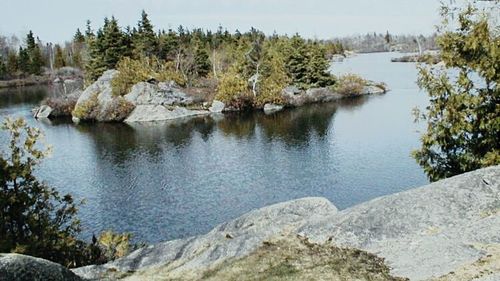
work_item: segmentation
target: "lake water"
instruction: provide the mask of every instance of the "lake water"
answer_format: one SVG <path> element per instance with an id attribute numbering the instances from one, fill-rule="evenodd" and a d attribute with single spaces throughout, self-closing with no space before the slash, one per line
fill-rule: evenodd
<path id="1" fill-rule="evenodd" d="M 207 117 L 166 123 L 127 124 L 87 124 L 75 125 L 67 120 L 44 122 L 33 120 L 30 109 L 53 91 L 47 87 L 0 91 L 0 119 L 8 115 L 25 117 L 31 125 L 39 126 L 46 133 L 46 142 L 53 146 L 53 155 L 37 170 L 37 175 L 50 185 L 65 193 L 70 193 L 79 199 L 86 198 L 86 204 L 80 208 L 79 216 L 82 221 L 85 238 L 106 229 L 133 233 L 136 241 L 156 242 L 205 233 L 218 224 L 238 216 L 250 210 L 278 202 L 309 196 L 326 197 L 341 209 L 384 195 L 401 191 L 428 183 L 422 170 L 410 156 L 411 151 L 419 146 L 419 124 L 414 124 L 411 111 L 415 106 L 426 107 L 426 95 L 420 92 L 415 83 L 417 72 L 413 63 L 391 63 L 390 58 L 396 54 L 381 53 L 356 56 L 333 66 L 334 73 L 358 73 L 369 79 L 386 82 L 392 91 L 384 95 L 361 98 L 288 110 L 267 116 L 260 113 Z"/>

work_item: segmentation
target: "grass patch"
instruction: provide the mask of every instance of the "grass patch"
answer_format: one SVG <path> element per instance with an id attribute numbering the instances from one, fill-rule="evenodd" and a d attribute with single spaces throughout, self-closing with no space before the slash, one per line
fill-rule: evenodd
<path id="1" fill-rule="evenodd" d="M 337 93 L 343 95 L 349 96 L 354 95 L 360 95 L 363 91 L 364 87 L 368 84 L 366 80 L 357 75 L 353 74 L 345 74 L 347 75 L 340 76 L 338 79 L 337 83 L 333 86 L 333 90 Z"/>
<path id="2" fill-rule="evenodd" d="M 185 86 L 186 81 L 180 73 L 176 72 L 172 62 L 161 62 L 155 58 L 147 58 L 143 57 L 139 59 L 132 59 L 128 57 L 124 57 L 118 64 L 116 69 L 120 72 L 111 80 L 112 92 L 114 96 L 123 96 L 129 93 L 132 86 L 140 82 L 144 82 L 153 79 L 157 81 L 173 81 L 181 86 Z"/>
<path id="3" fill-rule="evenodd" d="M 311 243 L 306 239 L 295 237 L 291 238 L 285 238 L 266 243 L 249 255 L 240 259 L 227 261 L 213 269 L 206 271 L 199 280 L 239 280 L 243 281 L 266 280 L 276 281 L 295 280 L 363 280 L 386 281 L 402 281 L 407 279 L 391 276 L 388 268 L 384 263 L 384 259 L 361 250 L 348 248 L 341 248 L 330 245 L 323 245 Z"/>

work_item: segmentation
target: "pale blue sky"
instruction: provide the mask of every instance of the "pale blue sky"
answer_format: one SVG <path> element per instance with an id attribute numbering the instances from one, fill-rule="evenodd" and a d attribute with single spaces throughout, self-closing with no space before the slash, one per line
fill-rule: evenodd
<path id="1" fill-rule="evenodd" d="M 146 10 L 156 28 L 176 28 L 180 24 L 189 27 L 198 27 L 214 29 L 220 24 L 232 31 L 236 29 L 246 31 L 252 26 L 271 34 L 275 30 L 281 34 L 291 34 L 298 32 L 304 36 L 325 39 L 334 37 L 372 32 L 382 33 L 388 30 L 392 33 L 409 34 L 431 34 L 438 21 L 439 0 L 353 0 L 349 1 L 325 0 L 201 0 L 77 0 L 0 0 L 0 35 L 24 34 L 30 29 L 44 41 L 60 42 L 69 39 L 78 27 L 84 29 L 86 20 L 90 19 L 94 26 L 101 25 L 104 17 L 114 15 L 122 26 L 137 24 L 142 9 Z"/>

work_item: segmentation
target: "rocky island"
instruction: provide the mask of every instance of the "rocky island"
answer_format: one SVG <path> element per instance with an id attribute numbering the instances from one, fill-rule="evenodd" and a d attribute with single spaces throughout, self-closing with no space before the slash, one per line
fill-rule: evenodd
<path id="1" fill-rule="evenodd" d="M 123 96 L 114 95 L 112 85 L 113 78 L 118 74 L 118 70 L 108 70 L 99 79 L 83 91 L 75 91 L 57 98 L 49 98 L 38 108 L 34 109 L 35 118 L 48 118 L 66 116 L 70 115 L 76 123 L 83 121 L 94 121 L 107 122 L 118 121 L 131 122 L 162 121 L 201 115 L 234 111 L 240 110 L 215 99 L 211 101 L 191 95 L 189 89 L 180 87 L 173 81 L 166 82 L 148 81 L 140 82 L 132 86 L 127 94 Z M 329 102 L 341 99 L 368 95 L 385 93 L 387 89 L 384 84 L 368 81 L 350 76 L 342 79 L 342 89 L 331 87 L 322 87 L 303 90 L 293 86 L 286 87 L 281 92 L 280 96 L 281 104 L 265 103 L 261 109 L 267 114 L 281 110 L 285 107 L 295 107 L 313 103 Z"/>

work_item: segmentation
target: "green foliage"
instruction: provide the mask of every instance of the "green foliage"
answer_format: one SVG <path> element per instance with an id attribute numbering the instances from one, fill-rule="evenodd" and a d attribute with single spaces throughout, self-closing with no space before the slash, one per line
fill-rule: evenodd
<path id="1" fill-rule="evenodd" d="M 209 59 L 209 55 L 206 48 L 203 46 L 199 45 L 195 50 L 195 58 L 194 56 L 195 64 L 195 71 L 199 77 L 206 77 L 210 71 L 211 69 L 211 64 Z"/>
<path id="2" fill-rule="evenodd" d="M 280 91 L 290 83 L 303 88 L 332 86 L 336 79 L 328 72 L 329 64 L 328 57 L 336 53 L 343 53 L 345 47 L 339 42 L 311 40 L 306 41 L 298 35 L 291 37 L 274 35 L 268 38 L 264 33 L 253 28 L 249 32 L 232 34 L 220 27 L 215 33 L 198 29 L 190 30 L 180 25 L 177 31 L 172 30 L 155 32 L 144 10 L 137 27 L 120 30 L 115 19 L 105 21 L 104 26 L 94 35 L 88 23 L 85 39 L 89 55 L 86 65 L 87 80 L 92 81 L 99 77 L 106 69 L 117 68 L 116 59 L 121 60 L 128 56 L 144 62 L 144 58 L 162 61 L 167 61 L 170 73 L 166 76 L 188 86 L 204 84 L 207 78 L 218 84 L 223 75 L 224 83 L 240 81 L 234 84 L 224 84 L 219 87 L 222 96 L 231 100 L 225 88 L 237 85 L 242 89 L 245 83 L 245 101 L 249 98 L 247 94 L 248 87 L 253 95 L 250 99 L 258 106 L 266 102 L 280 102 Z M 150 70 L 145 62 L 143 67 L 127 61 L 136 71 L 131 71 L 121 66 L 122 77 L 115 79 L 115 94 L 124 96 L 133 84 L 151 78 L 155 78 L 157 70 Z M 111 45 L 124 46 L 123 50 L 118 51 Z M 240 93 L 231 93 L 237 97 Z M 232 76 L 238 79 L 227 79 Z M 111 59 L 105 57 L 112 54 Z"/>
<path id="3" fill-rule="evenodd" d="M 26 39 L 27 45 L 26 51 L 29 58 L 29 61 L 27 65 L 27 72 L 31 74 L 40 75 L 42 72 L 42 67 L 44 64 L 40 48 L 36 42 L 33 34 L 31 30 L 29 32 Z"/>
<path id="4" fill-rule="evenodd" d="M 64 57 L 63 51 L 60 45 L 56 44 L 55 46 L 54 65 L 54 67 L 57 69 L 66 66 L 66 61 Z"/>
<path id="5" fill-rule="evenodd" d="M 0 158 L 0 206 L 0 252 L 18 252 L 44 258 L 61 263 L 67 266 L 76 266 L 85 264 L 93 259 L 86 244 L 76 238 L 80 230 L 80 223 L 75 217 L 77 206 L 70 195 L 61 195 L 54 189 L 37 180 L 33 174 L 34 169 L 47 154 L 49 150 L 40 149 L 38 143 L 42 133 L 37 129 L 28 127 L 23 119 L 12 120 L 8 118 L 0 128 L 10 134 L 9 151 L 2 151 Z"/>
<path id="6" fill-rule="evenodd" d="M 334 87 L 333 86 L 335 92 L 340 94 L 343 95 L 357 95 L 361 94 L 364 88 L 367 84 L 367 81 L 355 74 L 345 74 L 347 75 L 340 76 L 337 81 L 337 82 Z"/>
<path id="7" fill-rule="evenodd" d="M 1 126 L 0 129 L 10 135 L 10 140 L 8 144 L 8 151 L 0 151 L 0 222 L 0 252 L 14 252 L 44 258 L 61 264 L 68 267 L 77 267 L 92 264 L 100 264 L 127 254 L 130 248 L 129 242 L 131 234 L 117 234 L 110 232 L 104 232 L 98 240 L 94 238 L 90 244 L 76 238 L 81 230 L 79 221 L 76 217 L 78 205 L 70 194 L 62 195 L 56 190 L 39 181 L 33 174 L 37 165 L 49 154 L 50 148 L 41 147 L 40 141 L 43 136 L 40 130 L 28 126 L 23 118 L 14 120 L 7 118 Z"/>
<path id="8" fill-rule="evenodd" d="M 127 37 L 120 28 L 116 19 L 113 16 L 111 20 L 105 19 L 103 28 L 98 31 L 95 38 L 90 31 L 87 40 L 88 40 L 89 54 L 90 57 L 86 65 L 86 74 L 89 80 L 92 81 L 98 78 L 106 69 L 114 69 L 116 65 L 124 56 L 128 55 L 130 48 L 130 44 Z"/>
<path id="9" fill-rule="evenodd" d="M 7 75 L 7 66 L 4 61 L 3 57 L 0 54 L 0 79 L 4 79 Z"/>
<path id="10" fill-rule="evenodd" d="M 16 75 L 19 69 L 19 63 L 18 65 L 19 60 L 18 55 L 14 52 L 9 52 L 7 59 L 6 70 L 7 68 L 7 73 L 11 76 L 12 76 Z"/>
<path id="11" fill-rule="evenodd" d="M 21 47 L 19 49 L 18 63 L 17 61 L 18 69 L 23 73 L 29 73 L 30 71 L 30 60 L 28 50 Z"/>
<path id="12" fill-rule="evenodd" d="M 78 118 L 82 120 L 86 120 L 87 119 L 92 120 L 96 119 L 98 112 L 98 97 L 99 93 L 97 92 L 96 92 L 87 100 L 76 105 L 72 113 L 71 112 L 72 116 Z"/>
<path id="13" fill-rule="evenodd" d="M 420 66 L 418 84 L 429 94 L 430 104 L 427 109 L 420 117 L 427 122 L 427 131 L 421 136 L 422 147 L 414 152 L 413 156 L 424 169 L 431 180 L 437 180 L 480 168 L 500 164 L 500 143 L 497 138 L 500 134 L 500 91 L 498 87 L 500 80 L 500 40 L 498 31 L 491 28 L 487 18 L 476 9 L 470 5 L 459 13 L 456 29 L 443 31 L 438 38 L 438 43 L 441 49 L 441 56 L 447 68 L 443 70 L 436 67 Z M 445 28 L 452 17 L 445 6 L 442 12 Z M 456 79 L 449 78 L 450 68 L 458 72 Z"/>
<path id="14" fill-rule="evenodd" d="M 286 64 L 289 75 L 292 79 L 292 82 L 301 88 L 320 87 L 324 87 L 333 85 L 335 81 L 332 75 L 328 71 L 329 63 L 326 57 L 326 52 L 323 46 L 317 42 L 307 42 L 299 36 L 295 35 L 290 40 L 290 42 L 286 52 L 287 53 Z"/>
<path id="15" fill-rule="evenodd" d="M 121 234 L 119 233 L 115 233 L 111 231 L 106 231 L 101 233 L 98 239 L 99 246 L 102 251 L 104 257 L 108 260 L 112 260 L 123 257 L 129 253 L 132 247 L 130 243 L 131 235 L 130 233 Z"/>
<path id="16" fill-rule="evenodd" d="M 254 104 L 258 107 L 262 107 L 267 103 L 282 104 L 283 102 L 282 95 L 282 90 L 287 86 L 288 86 L 291 80 L 287 74 L 285 67 L 284 59 L 278 48 L 270 46 L 264 55 L 264 58 L 262 66 L 262 76 L 263 78 L 259 88 L 259 94 L 255 98 Z"/>
<path id="17" fill-rule="evenodd" d="M 174 81 L 179 85 L 184 86 L 186 82 L 182 76 L 174 70 L 172 63 L 161 63 L 157 58 L 152 58 L 142 57 L 138 59 L 132 59 L 128 57 L 124 57 L 118 64 L 116 69 L 120 72 L 112 79 L 111 83 L 114 96 L 122 96 L 127 94 L 132 86 L 137 83 L 146 81 L 150 79 L 154 79 L 158 81 Z"/>
<path id="18" fill-rule="evenodd" d="M 103 113 L 99 116 L 97 116 L 106 120 L 121 121 L 122 121 L 128 117 L 133 110 L 134 110 L 135 106 L 124 98 L 120 96 L 113 98 L 113 99 L 109 105 L 105 108 Z"/>
<path id="19" fill-rule="evenodd" d="M 85 41 L 85 37 L 81 32 L 79 28 L 78 28 L 74 35 L 73 40 L 74 43 L 78 43 L 83 44 Z"/>
<path id="20" fill-rule="evenodd" d="M 233 69 L 224 74 L 220 78 L 219 83 L 217 88 L 216 99 L 224 102 L 227 104 L 239 104 L 240 97 L 246 99 L 250 94 L 246 80 L 244 79 Z M 237 105 L 238 109 L 241 106 Z"/>
<path id="21" fill-rule="evenodd" d="M 141 19 L 138 24 L 137 32 L 132 34 L 133 50 L 134 57 L 149 56 L 156 56 L 158 52 L 158 40 L 156 35 L 153 29 L 153 26 L 150 21 L 146 12 L 143 10 L 141 15 Z"/>

